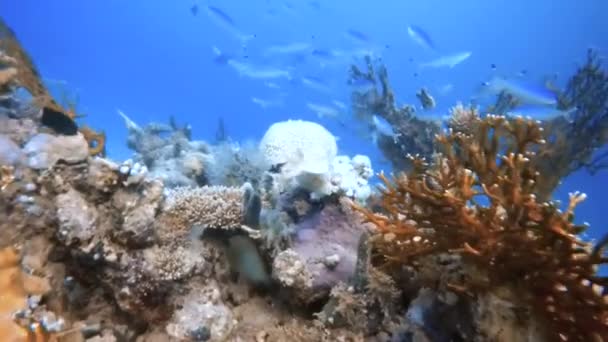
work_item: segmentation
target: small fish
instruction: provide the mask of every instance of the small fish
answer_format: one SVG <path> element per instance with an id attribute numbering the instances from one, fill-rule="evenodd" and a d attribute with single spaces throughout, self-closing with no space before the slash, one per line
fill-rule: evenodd
<path id="1" fill-rule="evenodd" d="M 378 135 L 384 135 L 382 136 L 392 137 L 396 144 L 397 138 L 401 135 L 395 133 L 391 124 L 383 118 L 377 115 L 372 115 L 372 125 L 373 129 L 372 134 L 372 142 L 376 145 L 378 141 Z"/>
<path id="2" fill-rule="evenodd" d="M 272 89 L 280 89 L 280 86 L 277 84 L 273 82 L 265 82 L 264 85 L 269 88 Z"/>
<path id="3" fill-rule="evenodd" d="M 331 92 L 331 88 L 327 85 L 327 82 L 317 77 L 311 76 L 306 76 L 301 79 L 303 85 L 310 89 L 318 91 L 325 93 L 329 93 Z"/>
<path id="4" fill-rule="evenodd" d="M 251 101 L 256 104 L 260 106 L 263 109 L 267 109 L 270 107 L 275 107 L 283 105 L 283 104 L 282 100 L 265 100 L 255 97 L 251 97 Z"/>
<path id="5" fill-rule="evenodd" d="M 301 42 L 294 42 L 296 43 L 291 43 L 283 45 L 270 46 L 265 50 L 263 54 L 267 56 L 272 55 L 278 55 L 293 54 L 302 53 L 310 50 L 311 46 L 309 43 Z"/>
<path id="6" fill-rule="evenodd" d="M 244 47 L 248 41 L 255 37 L 255 35 L 245 34 L 239 30 L 234 20 L 225 12 L 219 8 L 214 6 L 208 5 L 210 6 L 206 6 L 208 16 L 216 23 L 216 25 L 223 29 L 231 35 L 236 38 L 240 40 Z"/>
<path id="7" fill-rule="evenodd" d="M 445 67 L 452 68 L 468 59 L 472 54 L 471 52 L 468 51 L 445 56 L 436 59 L 429 62 L 424 63 L 420 64 L 420 67 L 429 67 L 436 68 Z"/>
<path id="8" fill-rule="evenodd" d="M 311 51 L 311 55 L 318 58 L 323 59 L 331 59 L 335 57 L 334 53 L 330 50 L 318 49 L 314 49 Z"/>
<path id="9" fill-rule="evenodd" d="M 311 110 L 316 113 L 319 118 L 335 118 L 339 116 L 340 112 L 334 108 L 327 106 L 311 103 L 306 103 L 307 107 Z"/>
<path id="10" fill-rule="evenodd" d="M 214 46 L 213 45 L 212 50 L 215 56 L 213 60 L 216 64 L 224 65 L 234 58 L 234 56 L 227 54 L 223 53 L 220 49 Z"/>
<path id="11" fill-rule="evenodd" d="M 497 67 L 496 64 L 492 63 L 490 66 L 492 70 L 496 70 Z"/>
<path id="12" fill-rule="evenodd" d="M 332 100 L 332 103 L 338 108 L 342 110 L 346 110 L 346 106 L 343 102 L 336 100 Z"/>
<path id="13" fill-rule="evenodd" d="M 557 106 L 557 98 L 556 94 L 545 87 L 526 83 L 516 80 L 508 80 L 500 77 L 496 77 L 488 82 L 484 82 L 482 93 L 489 93 L 493 95 L 497 95 L 504 91 L 517 98 L 521 103 L 532 105 Z"/>
<path id="14" fill-rule="evenodd" d="M 231 67 L 237 71 L 239 75 L 253 79 L 262 79 L 266 80 L 275 79 L 279 79 L 284 78 L 288 80 L 292 79 L 291 73 L 287 70 L 270 67 L 263 67 L 255 66 L 250 64 L 244 63 L 231 59 L 226 63 Z"/>
<path id="15" fill-rule="evenodd" d="M 577 107 L 570 108 L 566 110 L 560 110 L 554 107 L 551 107 L 539 105 L 526 105 L 515 108 L 506 114 L 512 116 L 518 116 L 529 117 L 536 120 L 546 121 L 554 119 L 560 117 L 569 118 L 570 114 L 576 112 Z"/>
<path id="16" fill-rule="evenodd" d="M 439 94 L 443 96 L 447 95 L 449 93 L 453 90 L 454 86 L 450 83 L 451 84 L 446 84 L 441 86 L 437 89 Z"/>
<path id="17" fill-rule="evenodd" d="M 198 5 L 194 4 L 196 5 L 193 5 L 190 9 L 190 11 L 193 16 L 197 16 L 197 15 L 199 11 L 199 9 Z"/>
<path id="18" fill-rule="evenodd" d="M 348 29 L 347 32 L 346 32 L 349 37 L 361 43 L 368 43 L 370 40 L 370 38 L 365 34 L 364 33 L 357 30 L 352 29 Z"/>
<path id="19" fill-rule="evenodd" d="M 433 40 L 431 38 L 421 27 L 413 25 L 409 25 L 407 29 L 408 34 L 412 40 L 421 46 L 432 51 L 436 50 Z"/>

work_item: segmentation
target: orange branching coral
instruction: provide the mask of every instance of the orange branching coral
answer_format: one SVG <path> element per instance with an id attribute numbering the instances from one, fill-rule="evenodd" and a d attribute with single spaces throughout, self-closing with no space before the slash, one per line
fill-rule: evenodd
<path id="1" fill-rule="evenodd" d="M 422 256 L 439 253 L 458 253 L 465 264 L 483 276 L 471 276 L 459 284 L 442 284 L 446 287 L 470 293 L 506 286 L 513 288 L 524 305 L 532 310 L 548 326 L 547 333 L 551 341 L 608 341 L 608 299 L 604 294 L 608 278 L 596 275 L 598 266 L 608 263 L 603 250 L 608 242 L 604 241 L 594 248 L 578 239 L 577 235 L 587 228 L 573 223 L 573 212 L 577 204 L 585 198 L 585 194 L 571 193 L 569 206 L 563 213 L 552 203 L 539 201 L 535 195 L 538 174 L 530 162 L 536 148 L 544 143 L 542 130 L 536 122 L 518 118 L 510 120 L 500 116 L 489 115 L 478 123 L 473 131 L 465 133 L 452 131 L 437 137 L 442 152 L 429 167 L 422 159 L 412 157 L 414 169 L 409 175 L 399 175 L 392 181 L 381 175 L 384 184 L 381 207 L 385 213 L 378 214 L 361 207 L 357 208 L 380 232 L 373 241 L 375 249 L 386 267 L 392 264 L 416 266 Z"/>
<path id="2" fill-rule="evenodd" d="M 66 116 L 74 120 L 78 117 L 73 108 L 66 109 L 57 102 L 50 93 L 42 81 L 40 74 L 29 56 L 21 46 L 13 31 L 0 18 L 0 63 L 7 64 L 8 68 L 0 69 L 0 90 L 13 83 L 27 90 L 32 96 L 36 105 L 41 108 L 48 108 L 56 112 L 62 113 Z M 103 154 L 105 143 L 105 133 L 98 133 L 87 127 L 79 127 L 81 132 L 89 142 L 91 155 L 98 155 Z"/>
<path id="3" fill-rule="evenodd" d="M 42 295 L 49 291 L 49 285 L 47 281 L 41 278 L 23 272 L 20 263 L 20 257 L 18 253 L 15 249 L 9 247 L 0 250 L 0 335 L 3 341 L 45 341 L 50 339 L 50 335 L 41 329 L 37 329 L 33 330 L 18 323 L 14 316 L 17 311 L 26 309 L 28 305 L 28 295 Z"/>

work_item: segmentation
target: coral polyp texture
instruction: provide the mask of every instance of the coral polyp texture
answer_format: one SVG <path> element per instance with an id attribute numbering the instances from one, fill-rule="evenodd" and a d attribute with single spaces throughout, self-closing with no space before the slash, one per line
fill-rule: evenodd
<path id="1" fill-rule="evenodd" d="M 516 295 L 512 298 L 514 307 L 526 309 L 545 327 L 543 333 L 550 341 L 606 341 L 608 337 L 608 299 L 604 294 L 608 279 L 596 274 L 598 266 L 608 263 L 608 258 L 603 255 L 606 241 L 594 246 L 582 241 L 578 236 L 587 226 L 574 224 L 574 209 L 586 196 L 579 193 L 571 193 L 569 206 L 563 211 L 558 210 L 555 203 L 539 201 L 535 195 L 537 180 L 542 177 L 530 162 L 536 148 L 544 143 L 542 129 L 538 123 L 520 118 L 510 119 L 500 116 L 488 115 L 467 133 L 452 131 L 437 137 L 441 151 L 429 166 L 423 159 L 412 157 L 413 171 L 408 174 L 401 174 L 390 180 L 381 174 L 384 185 L 381 204 L 382 213 L 376 213 L 361 207 L 356 207 L 379 231 L 373 239 L 375 262 L 385 267 L 409 265 L 416 269 L 425 258 L 445 253 L 457 255 L 468 271 L 460 280 L 439 281 L 439 288 L 472 296 L 506 287 Z"/>
<path id="2" fill-rule="evenodd" d="M 244 191 L 240 188 L 217 186 L 206 186 L 197 188 L 176 188 L 169 191 L 167 197 L 164 210 L 169 216 L 174 217 L 176 221 L 180 221 L 183 229 L 188 229 L 192 226 L 196 225 L 204 229 L 225 229 L 229 230 L 241 227 L 243 219 L 243 199 Z"/>

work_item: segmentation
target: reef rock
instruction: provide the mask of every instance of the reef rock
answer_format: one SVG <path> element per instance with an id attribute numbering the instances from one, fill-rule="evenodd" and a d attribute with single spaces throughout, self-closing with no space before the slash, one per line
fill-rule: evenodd
<path id="1" fill-rule="evenodd" d="M 310 303 L 329 294 L 332 287 L 341 282 L 347 283 L 355 273 L 359 240 L 368 227 L 359 220 L 357 214 L 353 213 L 349 206 L 350 200 L 342 198 L 340 204 L 328 203 L 321 210 L 304 217 L 294 226 L 295 233 L 291 248 L 278 254 L 273 263 L 273 276 L 288 288 L 294 289 L 298 299 L 306 303 Z"/>
<path id="2" fill-rule="evenodd" d="M 22 162 L 24 156 L 20 148 L 13 140 L 8 137 L 4 135 L 0 135 L 0 165 L 14 165 Z"/>
<path id="3" fill-rule="evenodd" d="M 89 155 L 89 146 L 83 135 L 79 133 L 71 136 L 57 136 L 44 133 L 39 133 L 29 140 L 23 149 L 27 157 L 27 162 L 28 166 L 34 169 L 47 169 L 53 166 L 60 160 L 70 163 L 80 162 L 87 159 Z"/>

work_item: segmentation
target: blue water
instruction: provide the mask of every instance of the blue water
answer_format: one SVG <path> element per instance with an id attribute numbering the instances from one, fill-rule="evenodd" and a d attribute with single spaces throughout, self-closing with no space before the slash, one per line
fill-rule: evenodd
<path id="1" fill-rule="evenodd" d="M 495 76 L 512 76 L 523 70 L 527 71 L 527 79 L 536 83 L 555 73 L 562 85 L 584 59 L 587 48 L 595 46 L 604 56 L 608 51 L 608 2 L 604 0 L 482 1 L 477 0 L 455 1 L 436 0 L 402 1 L 337 0 L 327 1 L 201 1 L 137 0 L 70 1 L 6 0 L 0 3 L 0 14 L 13 29 L 53 89 L 65 88 L 79 97 L 79 110 L 87 115 L 86 124 L 107 132 L 109 156 L 116 159 L 126 159 L 131 155 L 126 146 L 126 129 L 115 111 L 118 107 L 141 125 L 153 120 L 166 122 L 171 114 L 180 122 L 192 124 L 194 139 L 213 140 L 218 118 L 223 118 L 231 137 L 236 140 L 259 139 L 271 123 L 291 118 L 309 119 L 320 122 L 340 138 L 340 152 L 347 154 L 363 153 L 371 156 L 376 170 L 390 168 L 381 162 L 380 153 L 369 141 L 358 136 L 351 124 L 345 128 L 332 119 L 319 119 L 305 106 L 306 102 L 329 103 L 334 99 L 349 104 L 349 93 L 346 83 L 349 62 L 323 68 L 316 61 L 288 59 L 272 61 L 278 66 L 290 67 L 296 77 L 309 75 L 324 78 L 333 89 L 332 95 L 322 94 L 280 79 L 281 90 L 270 89 L 260 81 L 241 77 L 229 66 L 213 64 L 212 45 L 253 62 L 262 63 L 261 52 L 268 46 L 303 41 L 319 48 L 352 50 L 358 48 L 373 48 L 386 64 L 399 103 L 417 103 L 414 93 L 423 85 L 433 92 L 447 84 L 453 85 L 453 91 L 443 96 L 437 95 L 438 107 L 431 115 L 442 115 L 459 100 L 467 101 L 476 94 L 479 84 Z M 590 235 L 596 237 L 606 231 L 604 212 L 608 211 L 608 170 L 592 176 L 582 170 L 566 179 L 556 193 L 557 198 L 565 200 L 569 191 L 580 190 L 591 196 L 578 210 L 578 216 L 591 224 Z M 416 45 L 406 34 L 410 23 L 424 28 L 433 39 L 440 53 L 472 52 L 472 57 L 453 69 L 418 69 L 416 64 L 438 57 Z M 257 35 L 243 51 L 241 44 L 215 25 L 204 12 L 210 3 L 228 13 L 242 32 Z M 284 95 L 284 106 L 264 110 L 250 101 L 252 97 L 272 99 Z M 366 45 L 356 42 L 345 34 L 348 29 L 360 31 L 371 39 Z M 195 17 L 189 9 L 198 4 L 199 12 Z"/>

